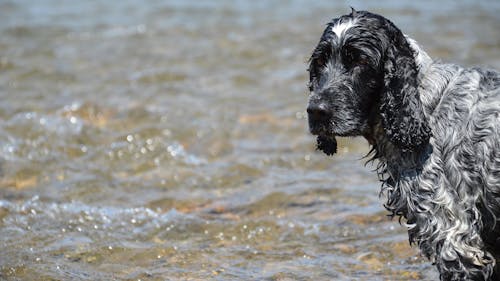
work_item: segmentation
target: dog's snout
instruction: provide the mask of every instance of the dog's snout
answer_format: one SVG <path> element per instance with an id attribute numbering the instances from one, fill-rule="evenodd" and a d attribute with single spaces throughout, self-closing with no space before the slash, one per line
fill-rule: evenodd
<path id="1" fill-rule="evenodd" d="M 328 119 L 331 115 L 331 113 L 329 112 L 324 104 L 313 104 L 308 106 L 307 111 L 308 115 L 310 120 L 324 120 Z"/>

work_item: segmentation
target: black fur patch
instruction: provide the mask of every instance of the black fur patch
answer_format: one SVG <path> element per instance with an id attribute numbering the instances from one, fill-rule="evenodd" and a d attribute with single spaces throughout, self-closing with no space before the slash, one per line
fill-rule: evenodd
<path id="1" fill-rule="evenodd" d="M 323 151 L 326 155 L 330 156 L 336 153 L 337 151 L 337 142 L 335 138 L 336 137 L 330 137 L 318 136 L 317 139 L 317 149 Z"/>

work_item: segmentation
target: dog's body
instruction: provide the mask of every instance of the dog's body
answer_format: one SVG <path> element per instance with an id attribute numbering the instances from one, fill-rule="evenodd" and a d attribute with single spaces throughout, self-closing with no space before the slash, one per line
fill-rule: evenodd
<path id="1" fill-rule="evenodd" d="M 311 93 L 308 108 L 309 126 L 312 133 L 318 136 L 318 148 L 330 155 L 336 152 L 335 136 L 364 136 L 372 146 L 372 156 L 379 161 L 378 172 L 382 182 L 382 190 L 387 196 L 386 208 L 394 215 L 404 217 L 408 228 L 410 242 L 418 244 L 422 252 L 437 265 L 442 280 L 497 280 L 500 260 L 500 72 L 476 68 L 470 69 L 434 61 L 411 39 L 405 36 L 393 23 L 382 17 L 368 12 L 354 11 L 329 23 L 312 55 L 309 68 Z"/>

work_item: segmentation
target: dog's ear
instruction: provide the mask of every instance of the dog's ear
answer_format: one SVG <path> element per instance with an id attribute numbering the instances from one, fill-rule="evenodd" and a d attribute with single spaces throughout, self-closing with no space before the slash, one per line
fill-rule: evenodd
<path id="1" fill-rule="evenodd" d="M 418 88 L 418 71 L 412 50 L 407 40 L 400 30 L 388 20 L 386 26 L 388 30 L 389 39 L 388 46 L 385 53 L 384 68 L 384 85 L 382 91 L 380 109 L 382 119 L 382 123 L 386 134 L 391 142 L 404 151 L 413 151 L 420 147 L 428 142 L 431 135 L 431 131 L 423 111 L 423 107 L 419 97 Z"/>

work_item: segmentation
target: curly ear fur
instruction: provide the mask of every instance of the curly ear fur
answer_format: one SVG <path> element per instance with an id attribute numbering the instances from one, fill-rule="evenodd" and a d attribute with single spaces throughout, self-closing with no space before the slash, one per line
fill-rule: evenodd
<path id="1" fill-rule="evenodd" d="M 385 54 L 384 71 L 384 84 L 381 99 L 380 111 L 382 118 L 382 123 L 386 134 L 391 142 L 404 151 L 413 151 L 420 147 L 428 142 L 431 135 L 431 131 L 424 114 L 417 87 L 418 72 L 412 50 L 402 32 L 398 29 L 392 23 L 388 21 L 386 25 L 388 29 L 390 38 L 389 44 Z"/>

